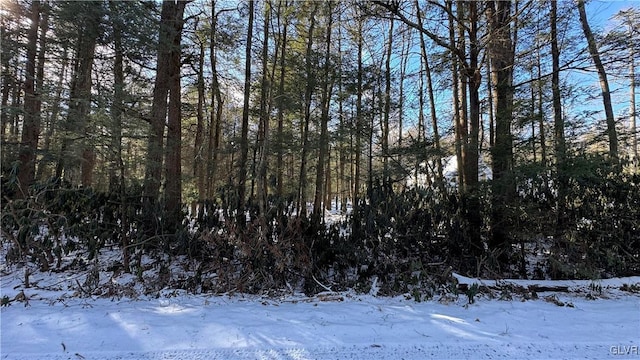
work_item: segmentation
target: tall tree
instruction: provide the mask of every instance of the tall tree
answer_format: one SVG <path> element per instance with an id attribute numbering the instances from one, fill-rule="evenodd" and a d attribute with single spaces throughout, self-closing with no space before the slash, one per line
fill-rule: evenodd
<path id="1" fill-rule="evenodd" d="M 225 12 L 231 11 L 231 9 L 224 9 L 216 10 L 217 0 L 211 0 L 211 6 L 210 45 L 209 51 L 212 83 L 211 96 L 211 106 L 212 108 L 210 116 L 207 153 L 207 193 L 206 198 L 210 198 L 213 194 L 218 167 L 222 129 L 224 101 L 222 95 L 218 65 L 218 61 L 219 43 L 218 39 L 219 23 L 221 14 Z"/>
<path id="2" fill-rule="evenodd" d="M 510 232 L 508 226 L 504 221 L 506 208 L 511 202 L 515 195 L 515 183 L 511 173 L 513 164 L 513 143 L 511 131 L 511 126 L 513 115 L 513 88 L 512 84 L 514 59 L 514 50 L 511 37 L 511 1 L 488 1 L 486 5 L 490 33 L 489 44 L 489 56 L 491 60 L 491 76 L 494 89 L 495 111 L 495 140 L 492 150 L 493 181 L 492 186 L 493 203 L 492 222 L 492 240 L 490 244 L 491 248 L 507 251 L 510 245 L 508 237 Z"/>
<path id="3" fill-rule="evenodd" d="M 323 73 L 321 102 L 322 110 L 321 108 L 319 154 L 316 169 L 316 183 L 313 213 L 313 219 L 316 224 L 319 224 L 321 219 L 324 219 L 322 203 L 323 202 L 326 182 L 330 181 L 330 176 L 326 176 L 326 169 L 328 169 L 329 143 L 328 129 L 330 105 L 332 95 L 333 81 L 331 73 L 331 43 L 333 27 L 333 4 L 330 2 L 326 2 L 326 16 L 327 20 L 326 29 L 325 55 Z"/>
<path id="4" fill-rule="evenodd" d="M 242 117 L 240 145 L 240 158 L 238 166 L 237 211 L 237 219 L 240 226 L 244 226 L 245 220 L 244 210 L 245 206 L 245 200 L 247 173 L 248 152 L 249 148 L 248 143 L 249 119 L 250 105 L 251 81 L 251 70 L 252 46 L 254 19 L 254 0 L 249 0 L 249 4 L 248 25 L 246 41 L 245 62 L 244 98 Z"/>
<path id="5" fill-rule="evenodd" d="M 270 149 L 270 121 L 271 99 L 271 85 L 274 74 L 269 72 L 269 42 L 271 22 L 271 15 L 272 9 L 271 2 L 267 0 L 265 4 L 263 29 L 262 64 L 261 91 L 260 97 L 259 124 L 260 129 L 258 139 L 259 155 L 257 177 L 257 195 L 259 208 L 262 219 L 265 219 L 268 193 L 267 184 L 267 176 L 268 160 Z M 276 51 L 273 61 L 273 69 L 275 72 L 275 66 L 278 60 L 279 47 L 275 45 Z"/>
<path id="6" fill-rule="evenodd" d="M 35 175 L 35 168 L 36 152 L 40 130 L 40 112 L 41 100 L 36 91 L 36 60 L 38 40 L 38 31 L 40 24 L 41 3 L 37 0 L 34 0 L 31 5 L 30 14 L 31 24 L 27 34 L 27 45 L 26 64 L 24 90 L 25 97 L 24 104 L 24 112 L 25 112 L 21 146 L 19 156 L 20 164 L 18 174 L 18 181 L 20 192 L 23 196 L 27 195 L 28 189 L 33 183 Z"/>
<path id="7" fill-rule="evenodd" d="M 385 68 L 384 75 L 385 79 L 384 96 L 384 101 L 382 129 L 382 140 L 383 182 L 384 187 L 386 188 L 390 181 L 389 166 L 388 164 L 389 160 L 389 124 L 391 108 L 391 62 L 393 43 L 394 18 L 389 19 L 389 27 L 385 61 Z"/>
<path id="8" fill-rule="evenodd" d="M 196 134 L 194 146 L 194 155 L 193 153 L 194 163 L 193 174 L 196 180 L 196 185 L 198 192 L 198 200 L 204 200 L 207 196 L 205 184 L 205 165 L 207 160 L 205 154 L 205 121 L 204 117 L 205 99 L 205 86 L 204 75 L 205 53 L 205 48 L 206 42 L 202 36 L 198 36 L 197 39 L 199 50 L 197 70 L 197 94 L 198 98 L 196 112 Z M 197 21 L 195 27 L 198 32 L 198 21 Z"/>
<path id="9" fill-rule="evenodd" d="M 165 212 L 168 218 L 168 223 L 172 226 L 179 222 L 179 218 L 181 210 L 182 200 L 181 194 L 182 190 L 182 175 L 181 154 L 182 144 L 181 121 L 181 40 L 184 21 L 183 19 L 185 7 L 188 2 L 183 1 L 171 2 L 174 8 L 171 12 L 171 39 L 169 56 L 168 77 L 168 86 L 169 96 L 167 120 L 167 139 L 165 157 L 165 179 L 166 183 L 165 196 Z"/>
<path id="10" fill-rule="evenodd" d="M 73 183 L 77 183 L 76 176 L 79 158 L 80 166 L 80 183 L 87 188 L 93 184 L 93 173 L 96 159 L 95 146 L 92 141 L 94 130 L 91 125 L 90 119 L 92 92 L 92 73 L 97 43 L 102 31 L 101 24 L 104 13 L 103 3 L 99 1 L 88 1 L 86 2 L 64 3 L 64 10 L 69 18 L 75 17 L 76 25 L 75 30 L 76 44 L 74 65 L 67 119 L 65 126 L 67 136 L 63 141 L 60 158 L 56 170 L 56 177 L 61 178 L 64 171 L 64 177 Z M 67 137 L 74 133 L 75 138 Z M 78 155 L 76 149 L 81 150 Z M 79 144 L 72 144 L 79 141 Z"/>
<path id="11" fill-rule="evenodd" d="M 552 98 L 554 114 L 554 144 L 556 161 L 557 183 L 557 203 L 556 226 L 556 232 L 559 236 L 564 230 L 565 222 L 565 209 L 566 201 L 565 197 L 567 192 L 568 182 L 565 169 L 566 165 L 566 151 L 565 128 L 564 120 L 562 110 L 561 90 L 559 77 L 560 67 L 560 50 L 558 44 L 557 19 L 557 2 L 552 0 L 550 14 L 550 34 L 552 62 Z"/>
<path id="12" fill-rule="evenodd" d="M 311 120 L 311 114 L 312 98 L 315 86 L 315 77 L 313 63 L 313 39 L 316 22 L 316 16 L 318 9 L 318 3 L 313 2 L 311 12 L 309 16 L 309 23 L 307 44 L 305 56 L 305 78 L 306 82 L 305 86 L 303 110 L 302 138 L 302 148 L 299 177 L 297 207 L 300 215 L 306 215 L 306 203 L 305 199 L 307 182 L 307 157 L 309 149 L 309 127 Z"/>
<path id="13" fill-rule="evenodd" d="M 355 158 L 354 165 L 355 169 L 353 179 L 353 212 L 355 217 L 359 216 L 360 196 L 361 168 L 362 142 L 362 135 L 364 122 L 363 109 L 363 74 L 364 70 L 363 65 L 363 53 L 364 41 L 363 37 L 364 21 L 364 17 L 362 13 L 357 13 L 357 33 L 355 34 L 357 43 L 357 67 L 356 100 L 355 129 Z M 359 225 L 360 221 L 356 217 L 354 224 Z M 357 237 L 359 229 L 357 228 L 353 230 Z"/>
<path id="14" fill-rule="evenodd" d="M 423 61 L 427 84 L 427 89 L 430 109 L 434 148 L 436 152 L 435 161 L 436 163 L 437 175 L 436 182 L 442 186 L 444 177 L 443 174 L 442 154 L 440 137 L 437 117 L 432 75 L 432 74 L 426 49 L 427 46 L 425 42 L 424 34 L 420 31 L 420 50 Z M 415 2 L 418 25 L 423 28 L 422 17 L 418 1 L 416 0 Z"/>
<path id="15" fill-rule="evenodd" d="M 185 2 L 176 2 L 169 0 L 162 3 L 161 15 L 157 51 L 156 74 L 153 92 L 153 99 L 150 120 L 150 126 L 144 184 L 145 214 L 150 230 L 157 229 L 156 221 L 157 217 L 154 213 L 154 205 L 159 197 L 162 176 L 164 148 L 164 132 L 167 121 L 168 111 L 172 143 L 169 147 L 169 137 L 168 140 L 167 161 L 175 161 L 176 151 L 178 151 L 175 136 L 176 128 L 176 120 L 179 124 L 180 108 L 179 82 L 180 78 L 179 70 L 180 64 L 180 38 Z M 175 199 L 175 183 L 171 183 L 171 190 L 168 183 L 167 192 L 171 191 L 172 203 Z M 174 162 L 166 167 L 172 167 L 175 173 Z M 166 98 L 171 94 L 170 102 Z M 172 181 L 179 181 L 179 179 L 172 179 Z"/>
<path id="16" fill-rule="evenodd" d="M 597 71 L 601 88 L 603 104 L 605 112 L 608 138 L 609 138 L 609 155 L 613 161 L 617 161 L 618 157 L 618 144 L 617 135 L 609 85 L 606 72 L 601 59 L 596 40 L 591 30 L 586 14 L 585 5 L 584 0 L 577 0 L 577 4 L 580 20 L 584 34 L 588 44 L 588 49 Z"/>
<path id="17" fill-rule="evenodd" d="M 279 43 L 281 48 L 279 81 L 276 104 L 277 108 L 277 128 L 276 139 L 277 143 L 276 176 L 276 199 L 278 199 L 278 212 L 282 211 L 282 204 L 284 180 L 284 130 L 285 102 L 286 58 L 288 43 L 287 36 L 289 21 L 286 11 L 288 5 L 286 0 L 278 0 L 277 15 L 278 24 L 282 23 L 282 26 L 278 26 L 280 30 L 279 35 Z"/>

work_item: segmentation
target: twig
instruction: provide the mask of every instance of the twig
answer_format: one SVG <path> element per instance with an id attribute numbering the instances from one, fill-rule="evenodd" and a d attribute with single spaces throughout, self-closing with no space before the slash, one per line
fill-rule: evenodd
<path id="1" fill-rule="evenodd" d="M 320 282 L 318 281 L 314 275 L 312 275 L 312 277 L 316 283 L 326 290 L 332 292 L 334 291 L 330 288 L 326 286 Z"/>

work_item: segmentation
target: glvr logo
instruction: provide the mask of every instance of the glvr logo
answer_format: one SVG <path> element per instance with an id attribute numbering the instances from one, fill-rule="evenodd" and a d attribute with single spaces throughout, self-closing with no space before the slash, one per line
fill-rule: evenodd
<path id="1" fill-rule="evenodd" d="M 620 345 L 616 346 L 611 346 L 610 349 L 610 353 L 614 355 L 638 355 L 640 354 L 638 345 Z"/>

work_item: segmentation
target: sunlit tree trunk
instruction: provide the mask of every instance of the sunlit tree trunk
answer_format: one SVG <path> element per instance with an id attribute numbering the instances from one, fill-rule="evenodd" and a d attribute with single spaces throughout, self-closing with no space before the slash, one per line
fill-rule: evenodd
<path id="1" fill-rule="evenodd" d="M 607 75 L 601 60 L 597 44 L 590 27 L 587 19 L 584 0 L 577 0 L 577 4 L 580 16 L 580 20 L 584 34 L 587 40 L 589 52 L 596 68 L 598 73 L 606 119 L 608 138 L 609 136 L 609 155 L 613 161 L 617 161 L 618 157 L 618 145 L 617 134 L 615 126 L 615 120 L 612 106 L 611 97 Z"/>
<path id="2" fill-rule="evenodd" d="M 167 123 L 167 136 L 165 154 L 165 179 L 166 183 L 165 194 L 165 211 L 167 218 L 167 223 L 170 229 L 179 223 L 182 206 L 182 167 L 181 162 L 182 158 L 181 105 L 181 37 L 183 25 L 183 16 L 186 2 L 179 1 L 175 3 L 175 9 L 171 20 L 172 32 L 171 47 L 169 57 L 169 97 Z"/>

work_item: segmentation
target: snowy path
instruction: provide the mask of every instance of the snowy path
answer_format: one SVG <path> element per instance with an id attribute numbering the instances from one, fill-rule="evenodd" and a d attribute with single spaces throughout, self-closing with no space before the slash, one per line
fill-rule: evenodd
<path id="1" fill-rule="evenodd" d="M 325 301 L 293 298 L 280 301 L 234 297 L 181 296 L 165 299 L 127 300 L 123 301 L 66 299 L 64 303 L 32 299 L 28 308 L 17 302 L 1 310 L 1 338 L 0 359 L 186 359 L 499 359 L 539 359 L 543 358 L 592 359 L 640 359 L 640 297 L 632 295 L 610 299 L 587 300 L 583 297 L 569 296 L 560 299 L 573 303 L 574 307 L 561 307 L 543 300 L 521 302 L 482 299 L 465 308 L 463 300 L 448 305 L 432 302 L 418 303 L 397 298 L 357 297 L 341 296 L 342 301 Z"/>

